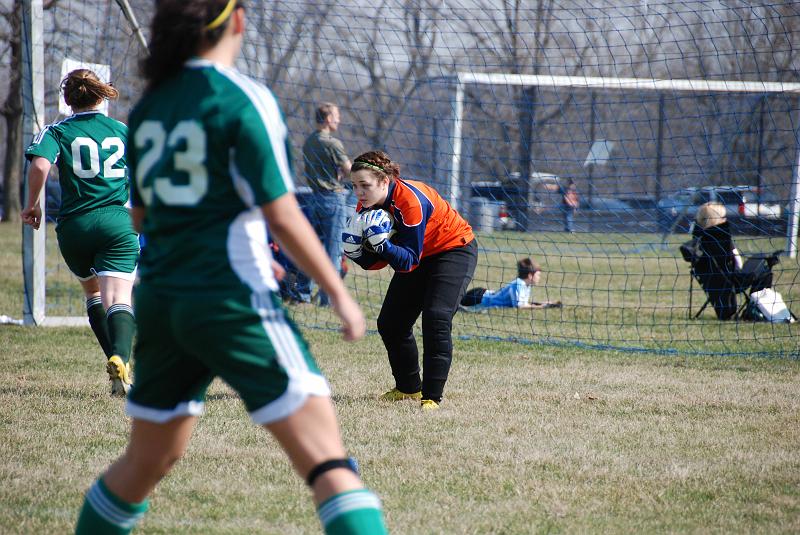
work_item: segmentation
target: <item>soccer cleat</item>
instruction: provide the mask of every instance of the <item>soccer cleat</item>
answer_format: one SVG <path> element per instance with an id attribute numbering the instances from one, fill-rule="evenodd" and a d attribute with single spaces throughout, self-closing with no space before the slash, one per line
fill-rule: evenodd
<path id="1" fill-rule="evenodd" d="M 408 399 L 415 400 L 420 400 L 422 396 L 420 391 L 413 393 L 405 393 L 400 391 L 396 388 L 394 388 L 381 395 L 379 399 L 383 401 L 399 401 Z"/>
<path id="2" fill-rule="evenodd" d="M 427 399 L 422 399 L 421 402 L 421 408 L 423 411 L 427 411 L 438 410 L 439 408 L 439 404 L 433 400 Z"/>
<path id="3" fill-rule="evenodd" d="M 108 359 L 106 371 L 107 370 L 111 384 L 111 395 L 124 397 L 129 391 L 132 383 L 131 378 L 130 365 L 123 362 L 117 354 Z"/>

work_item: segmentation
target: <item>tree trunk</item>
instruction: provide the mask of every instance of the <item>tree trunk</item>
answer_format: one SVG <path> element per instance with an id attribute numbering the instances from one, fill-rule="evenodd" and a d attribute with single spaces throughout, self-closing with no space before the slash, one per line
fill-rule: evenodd
<path id="1" fill-rule="evenodd" d="M 14 222 L 20 222 L 20 191 L 22 167 L 22 152 L 23 148 L 21 144 L 22 126 L 21 77 L 21 44 L 20 40 L 21 24 L 20 18 L 21 2 L 17 0 L 14 4 L 13 11 L 7 20 L 10 27 L 10 43 L 11 67 L 8 71 L 9 81 L 9 90 L 5 102 L 0 108 L 0 112 L 6 121 L 5 160 L 3 169 L 5 181 L 3 204 L 3 221 Z"/>
<path id="2" fill-rule="evenodd" d="M 3 205 L 3 222 L 20 222 L 20 197 L 22 165 L 21 132 L 22 117 L 21 112 L 14 117 L 6 115 L 7 138 L 6 136 L 6 156 L 4 164 L 4 171 L 5 181 Z"/>

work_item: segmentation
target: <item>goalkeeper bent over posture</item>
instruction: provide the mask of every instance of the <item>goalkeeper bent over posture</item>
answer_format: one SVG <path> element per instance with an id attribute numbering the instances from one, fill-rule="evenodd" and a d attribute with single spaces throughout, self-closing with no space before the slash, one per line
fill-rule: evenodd
<path id="1" fill-rule="evenodd" d="M 354 160 L 351 172 L 354 192 L 359 201 L 357 212 L 343 236 L 345 254 L 365 269 L 376 270 L 388 265 L 395 269 L 378 318 L 378 329 L 386 348 L 396 387 L 381 396 L 383 400 L 396 401 L 407 399 L 419 399 L 424 410 L 437 409 L 441 402 L 452 359 L 452 320 L 477 265 L 477 244 L 470 226 L 433 188 L 421 182 L 402 179 L 399 173 L 399 165 L 391 161 L 388 155 L 379 150 L 360 155 Z M 412 328 L 421 313 L 422 317 L 423 345 L 423 370 L 421 378 L 417 345 Z M 382 209 L 392 216 L 394 223 L 387 217 L 381 218 L 381 212 L 370 212 L 363 209 Z"/>

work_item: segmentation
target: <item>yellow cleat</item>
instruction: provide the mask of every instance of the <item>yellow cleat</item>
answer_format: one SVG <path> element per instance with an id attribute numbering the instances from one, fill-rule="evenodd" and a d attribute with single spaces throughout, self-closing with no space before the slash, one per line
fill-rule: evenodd
<path id="1" fill-rule="evenodd" d="M 421 392 L 410 393 L 406 393 L 402 392 L 395 388 L 394 388 L 381 395 L 379 399 L 383 401 L 398 401 L 410 399 L 411 400 L 420 400 L 422 396 Z"/>
<path id="2" fill-rule="evenodd" d="M 421 409 L 426 412 L 429 411 L 438 410 L 440 407 L 438 403 L 433 400 L 427 399 L 421 399 Z"/>
<path id="3" fill-rule="evenodd" d="M 106 370 L 109 376 L 111 383 L 111 395 L 123 397 L 129 392 L 132 383 L 130 367 L 130 363 L 123 363 L 122 359 L 117 354 L 108 359 Z"/>

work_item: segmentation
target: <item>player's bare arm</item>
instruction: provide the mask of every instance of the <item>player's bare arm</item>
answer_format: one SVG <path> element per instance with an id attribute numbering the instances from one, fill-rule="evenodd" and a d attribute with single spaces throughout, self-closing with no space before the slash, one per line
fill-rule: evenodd
<path id="1" fill-rule="evenodd" d="M 348 340 L 360 339 L 366 333 L 366 322 L 360 309 L 346 289 L 339 275 L 330 261 L 313 229 L 301 211 L 293 194 L 286 194 L 271 202 L 262 206 L 262 211 L 269 224 L 273 236 L 292 261 L 302 270 L 315 280 L 331 299 L 335 311 L 343 323 L 343 336 Z"/>
<path id="2" fill-rule="evenodd" d="M 29 193 L 26 206 L 21 215 L 23 223 L 27 224 L 38 230 L 40 226 L 42 214 L 39 200 L 52 164 L 46 158 L 36 157 L 31 161 L 28 176 Z"/>

